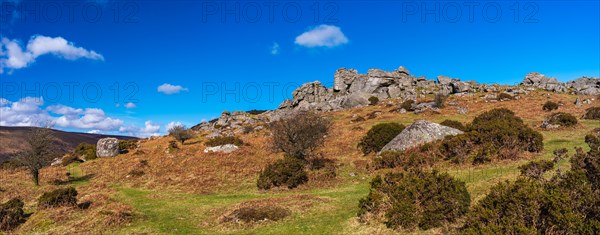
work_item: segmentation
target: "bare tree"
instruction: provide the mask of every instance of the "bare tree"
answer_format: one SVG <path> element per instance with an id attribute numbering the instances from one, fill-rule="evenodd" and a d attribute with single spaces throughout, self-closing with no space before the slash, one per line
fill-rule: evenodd
<path id="1" fill-rule="evenodd" d="M 46 167 L 56 152 L 56 148 L 54 138 L 51 130 L 48 126 L 42 128 L 34 128 L 27 134 L 26 139 L 27 144 L 29 145 L 27 149 L 18 154 L 17 158 L 20 163 L 29 170 L 35 184 L 37 187 L 39 184 L 39 172 L 45 165 Z"/>
<path id="2" fill-rule="evenodd" d="M 293 157 L 304 160 L 312 154 L 316 148 L 320 147 L 323 144 L 324 138 L 328 133 L 331 123 L 330 121 L 312 112 L 300 112 L 288 117 L 271 123 L 269 127 L 272 133 L 272 143 L 275 148 Z"/>
<path id="3" fill-rule="evenodd" d="M 183 145 L 185 141 L 190 139 L 194 137 L 193 136 L 191 132 L 183 125 L 175 125 L 168 130 L 169 134 L 175 138 L 176 140 L 180 141 L 182 145 Z"/>

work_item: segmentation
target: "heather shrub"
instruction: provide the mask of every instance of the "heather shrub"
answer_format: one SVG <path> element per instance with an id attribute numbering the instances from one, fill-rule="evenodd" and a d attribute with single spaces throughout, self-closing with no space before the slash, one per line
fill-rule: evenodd
<path id="1" fill-rule="evenodd" d="M 413 100 L 407 100 L 403 102 L 400 107 L 401 109 L 405 109 L 407 111 L 414 111 L 413 104 L 414 106 L 416 102 Z"/>
<path id="2" fill-rule="evenodd" d="M 370 104 L 371 105 L 375 105 L 379 103 L 379 98 L 375 96 L 372 96 L 368 98 L 368 100 Z"/>
<path id="3" fill-rule="evenodd" d="M 363 154 L 367 155 L 372 152 L 378 152 L 388 143 L 404 130 L 405 126 L 397 123 L 381 123 L 373 126 L 361 140 L 358 145 Z"/>
<path id="4" fill-rule="evenodd" d="M 229 215 L 225 217 L 224 221 L 228 222 L 231 221 L 235 222 L 240 221 L 247 223 L 252 222 L 258 222 L 267 220 L 270 221 L 278 221 L 287 217 L 292 213 L 288 210 L 279 206 L 269 205 L 263 206 L 251 206 L 239 208 L 234 211 Z"/>
<path id="5" fill-rule="evenodd" d="M 270 122 L 269 128 L 272 133 L 272 137 L 271 141 L 274 148 L 285 153 L 290 156 L 303 160 L 312 155 L 315 150 L 322 145 L 325 137 L 328 133 L 331 125 L 330 121 L 313 112 L 299 112 L 291 116 L 271 123 Z"/>
<path id="6" fill-rule="evenodd" d="M 600 120 L 600 107 L 592 107 L 587 109 L 583 117 L 583 119 Z"/>
<path id="7" fill-rule="evenodd" d="M 68 188 L 63 188 L 44 193 L 38 200 L 38 207 L 43 208 L 47 208 L 65 206 L 77 206 L 77 191 L 72 186 Z"/>
<path id="8" fill-rule="evenodd" d="M 205 144 L 207 146 L 212 147 L 224 145 L 228 144 L 232 144 L 238 146 L 240 146 L 244 144 L 244 143 L 240 138 L 233 136 L 227 136 L 225 137 L 216 137 L 208 140 Z"/>
<path id="9" fill-rule="evenodd" d="M 92 160 L 97 158 L 96 153 L 96 145 L 94 144 L 84 143 L 80 143 L 74 150 L 74 156 L 86 160 Z"/>
<path id="10" fill-rule="evenodd" d="M 260 189 L 267 190 L 274 187 L 278 187 L 285 186 L 288 188 L 294 188 L 308 181 L 308 176 L 304 168 L 304 163 L 302 160 L 289 156 L 283 158 L 267 166 L 259 175 L 257 183 L 257 187 Z"/>
<path id="11" fill-rule="evenodd" d="M 466 128 L 464 124 L 458 121 L 447 119 L 440 123 L 440 124 L 444 126 L 451 127 L 462 131 L 466 131 Z"/>
<path id="12" fill-rule="evenodd" d="M 559 125 L 561 126 L 568 127 L 573 126 L 577 124 L 577 118 L 571 114 L 562 112 L 558 112 L 558 113 L 551 114 L 547 119 L 548 123 L 555 125 Z"/>
<path id="13" fill-rule="evenodd" d="M 551 101 L 547 101 L 543 106 L 543 110 L 548 111 L 550 111 L 555 110 L 559 108 L 559 104 L 556 103 Z"/>
<path id="14" fill-rule="evenodd" d="M 376 170 L 379 169 L 393 168 L 400 167 L 405 170 L 411 170 L 422 169 L 426 167 L 431 166 L 436 160 L 436 155 L 431 153 L 427 151 L 420 150 L 411 149 L 413 150 L 401 151 L 386 151 L 382 152 L 379 156 L 376 156 L 373 160 L 371 167 Z"/>
<path id="15" fill-rule="evenodd" d="M 23 210 L 24 203 L 20 199 L 14 198 L 0 205 L 0 231 L 10 231 L 16 228 L 21 224 L 25 222 L 26 216 Z"/>
<path id="16" fill-rule="evenodd" d="M 464 182 L 457 181 L 447 174 L 440 174 L 436 172 L 410 171 L 398 173 L 388 173 L 383 178 L 379 176 L 372 180 L 369 195 L 359 201 L 359 210 L 358 215 L 362 221 L 372 218 L 381 221 L 388 227 L 394 229 L 406 229 L 411 230 L 417 227 L 424 230 L 441 226 L 447 223 L 452 223 L 464 215 L 468 210 L 470 202 L 470 197 Z"/>

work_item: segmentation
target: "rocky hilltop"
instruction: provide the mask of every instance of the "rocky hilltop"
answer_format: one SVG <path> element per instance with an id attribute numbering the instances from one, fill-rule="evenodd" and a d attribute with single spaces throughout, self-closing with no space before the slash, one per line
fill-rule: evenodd
<path id="1" fill-rule="evenodd" d="M 551 78 L 537 72 L 528 73 L 521 83 L 517 86 L 494 84 L 479 84 L 474 81 L 464 81 L 446 76 L 438 76 L 436 80 L 430 80 L 423 76 L 412 75 L 405 67 L 401 66 L 394 71 L 386 71 L 379 69 L 369 69 L 366 74 L 359 74 L 356 69 L 340 68 L 334 73 L 334 87 L 328 88 L 318 81 L 311 82 L 304 84 L 292 93 L 293 99 L 285 100 L 277 109 L 258 114 L 251 114 L 239 111 L 231 113 L 226 111 L 217 119 L 199 124 L 191 129 L 212 133 L 210 135 L 232 135 L 237 132 L 248 131 L 255 128 L 264 128 L 264 124 L 278 119 L 296 111 L 332 111 L 368 105 L 370 97 L 376 97 L 380 100 L 395 98 L 405 100 L 415 100 L 419 97 L 431 94 L 454 95 L 469 95 L 482 94 L 483 99 L 496 98 L 500 92 L 515 96 L 539 89 L 559 93 L 567 93 L 579 95 L 600 95 L 600 78 L 583 77 L 564 83 L 559 82 L 556 78 Z"/>

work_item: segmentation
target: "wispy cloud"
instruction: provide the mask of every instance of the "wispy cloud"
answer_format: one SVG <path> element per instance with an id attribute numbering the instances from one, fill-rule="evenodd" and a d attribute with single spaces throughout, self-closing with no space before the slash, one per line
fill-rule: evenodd
<path id="1" fill-rule="evenodd" d="M 317 47 L 334 47 L 345 44 L 349 42 L 348 38 L 346 37 L 339 27 L 335 26 L 322 24 L 308 31 L 307 31 L 296 37 L 295 44 L 310 48 Z"/>
<path id="2" fill-rule="evenodd" d="M 26 68 L 35 62 L 37 58 L 43 55 L 50 54 L 63 59 L 72 60 L 83 58 L 94 60 L 104 60 L 104 57 L 100 54 L 92 50 L 88 50 L 82 47 L 77 47 L 72 43 L 61 37 L 49 37 L 40 35 L 36 35 L 31 38 L 25 47 L 22 46 L 18 40 L 3 38 L 0 41 L 0 74 L 6 70 L 13 71 L 13 70 Z"/>
<path id="3" fill-rule="evenodd" d="M 157 88 L 157 91 L 168 95 L 172 94 L 176 94 L 181 92 L 182 91 L 188 91 L 188 89 L 183 87 L 179 85 L 174 85 L 166 83 L 161 85 Z"/>
<path id="4" fill-rule="evenodd" d="M 274 42 L 271 47 L 270 49 L 270 53 L 273 55 L 278 55 L 280 52 L 280 45 L 276 42 Z"/>

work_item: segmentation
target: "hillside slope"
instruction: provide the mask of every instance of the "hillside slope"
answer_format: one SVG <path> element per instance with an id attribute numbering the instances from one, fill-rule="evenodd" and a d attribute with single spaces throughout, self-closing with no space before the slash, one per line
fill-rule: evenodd
<path id="1" fill-rule="evenodd" d="M 581 120 L 575 127 L 546 130 L 539 127 L 548 112 L 542 110 L 542 105 L 549 100 L 564 104 L 557 111 L 570 113 L 579 118 L 587 108 L 599 105 L 597 100 L 591 104 L 580 106 L 573 104 L 577 96 L 542 92 L 533 92 L 517 100 L 487 102 L 477 95 L 460 97 L 454 96 L 448 100 L 449 105 L 437 112 L 411 113 L 391 112 L 402 100 L 386 100 L 377 105 L 323 113 L 334 122 L 324 146 L 318 150 L 323 157 L 334 160 L 337 168 L 335 178 L 323 171 L 310 172 L 308 183 L 295 189 L 280 189 L 261 191 L 256 188 L 257 174 L 268 164 L 282 158 L 283 154 L 272 151 L 269 145 L 269 130 L 261 130 L 238 135 L 246 144 L 237 151 L 229 154 L 203 153 L 208 133 L 202 133 L 177 148 L 169 147 L 172 136 L 141 140 L 139 148 L 113 158 L 98 159 L 65 167 L 50 167 L 42 170 L 42 187 L 34 187 L 25 171 L 5 171 L 0 174 L 0 201 L 4 202 L 15 196 L 25 200 L 27 211 L 34 214 L 15 232 L 55 234 L 76 233 L 160 234 L 392 234 L 399 232 L 388 229 L 382 224 L 359 223 L 357 219 L 358 201 L 369 193 L 369 182 L 374 176 L 398 169 L 369 170 L 367 166 L 373 158 L 372 154 L 364 157 L 357 147 L 359 140 L 373 125 L 384 122 L 395 122 L 407 125 L 421 119 L 439 123 L 446 119 L 468 122 L 481 113 L 496 108 L 509 108 L 529 126 L 541 132 L 544 138 L 544 152 L 524 154 L 519 160 L 498 161 L 482 165 L 439 163 L 430 167 L 447 173 L 465 182 L 474 204 L 485 196 L 496 183 L 515 179 L 519 174 L 518 167 L 534 159 L 551 159 L 553 150 L 566 147 L 572 154 L 576 146 L 586 148 L 584 136 L 600 124 L 597 120 Z M 224 221 L 225 217 L 238 208 L 257 205 L 276 205 L 289 209 L 292 215 L 278 222 L 237 223 Z M 63 208 L 39 210 L 36 206 L 36 200 L 43 192 L 72 185 L 77 188 L 79 202 L 92 202 L 89 209 Z M 460 222 L 427 231 L 400 231 L 437 234 L 451 232 L 453 227 L 460 226 Z M 562 159 L 557 166 L 563 170 L 569 166 L 569 159 Z M 465 114 L 459 113 L 459 107 L 470 111 Z M 365 121 L 353 121 L 358 117 L 364 117 Z M 72 178 L 67 178 L 64 173 L 69 172 Z M 431 96 L 418 101 L 432 100 Z M 578 96 L 582 98 L 595 98 L 591 96 Z"/>
<path id="2" fill-rule="evenodd" d="M 35 127 L 12 127 L 0 126 L 0 163 L 1 163 L 9 159 L 13 155 L 26 148 L 26 143 L 25 139 L 27 134 Z M 100 138 L 112 137 L 125 140 L 138 139 L 135 137 L 124 136 L 106 135 L 72 132 L 68 132 L 57 130 L 52 130 L 54 136 L 57 140 L 57 146 L 59 146 L 59 153 L 63 154 L 68 151 L 74 148 L 81 143 L 86 143 L 95 144 Z"/>

